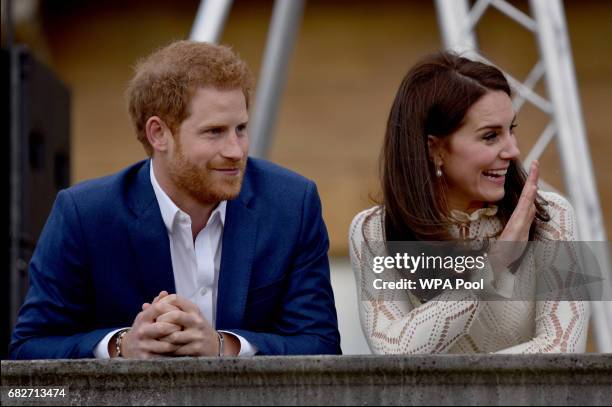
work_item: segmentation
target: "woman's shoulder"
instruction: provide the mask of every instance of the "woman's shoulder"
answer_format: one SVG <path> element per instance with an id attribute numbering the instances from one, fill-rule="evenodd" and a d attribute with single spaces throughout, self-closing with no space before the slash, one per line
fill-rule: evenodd
<path id="1" fill-rule="evenodd" d="M 573 210 L 573 209 L 569 201 L 562 195 L 556 192 L 550 191 L 545 191 L 539 190 L 538 193 L 541 197 L 549 203 L 564 209 L 569 209 Z"/>
<path id="2" fill-rule="evenodd" d="M 355 246 L 364 241 L 380 241 L 384 240 L 383 223 L 384 210 L 382 206 L 378 205 L 360 212 L 352 220 L 349 230 L 349 241 L 351 245 Z"/>
<path id="3" fill-rule="evenodd" d="M 547 222 L 538 221 L 538 235 L 543 240 L 566 240 L 564 241 L 576 240 L 576 222 L 573 208 L 569 201 L 564 197 L 556 192 L 544 191 L 540 191 L 539 194 L 546 202 L 545 209 L 551 219 Z"/>

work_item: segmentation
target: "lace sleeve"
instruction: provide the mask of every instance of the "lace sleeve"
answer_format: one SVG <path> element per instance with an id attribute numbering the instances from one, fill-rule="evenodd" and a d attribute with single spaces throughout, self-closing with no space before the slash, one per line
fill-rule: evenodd
<path id="1" fill-rule="evenodd" d="M 533 340 L 502 350 L 496 353 L 576 353 L 585 351 L 589 314 L 589 303 L 585 301 L 537 301 L 536 310 L 535 330 Z M 576 241 L 574 212 L 569 202 L 559 195 L 551 193 L 544 193 L 544 198 L 551 204 L 546 207 L 552 217 L 549 222 L 541 224 L 538 232 L 539 240 Z M 555 256 L 560 254 L 551 252 L 550 256 Z"/>
<path id="2" fill-rule="evenodd" d="M 431 301 L 422 305 L 413 306 L 413 302 L 418 304 L 417 300 L 406 291 L 395 290 L 393 294 L 387 293 L 383 299 L 383 292 L 367 285 L 368 279 L 361 276 L 370 271 L 365 269 L 367 251 L 363 246 L 366 238 L 381 242 L 383 238 L 380 209 L 375 208 L 356 215 L 351 225 L 349 233 L 349 246 L 351 261 L 357 285 L 358 302 L 361 325 L 372 352 L 378 354 L 426 354 L 447 352 L 457 340 L 466 335 L 479 310 L 479 301 L 470 291 L 450 291 L 442 293 L 438 301 Z"/>

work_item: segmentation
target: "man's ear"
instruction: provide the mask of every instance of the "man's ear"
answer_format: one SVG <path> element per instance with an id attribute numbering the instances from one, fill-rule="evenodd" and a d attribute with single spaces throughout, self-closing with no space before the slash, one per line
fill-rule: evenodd
<path id="1" fill-rule="evenodd" d="M 437 137 L 432 135 L 428 135 L 428 156 L 430 161 L 435 165 L 440 165 L 442 160 L 443 151 L 442 144 L 442 140 Z"/>
<path id="2" fill-rule="evenodd" d="M 168 145 L 172 134 L 170 130 L 163 120 L 157 116 L 151 116 L 147 121 L 145 125 L 146 137 L 152 147 L 153 147 L 154 151 L 165 152 L 168 150 Z"/>

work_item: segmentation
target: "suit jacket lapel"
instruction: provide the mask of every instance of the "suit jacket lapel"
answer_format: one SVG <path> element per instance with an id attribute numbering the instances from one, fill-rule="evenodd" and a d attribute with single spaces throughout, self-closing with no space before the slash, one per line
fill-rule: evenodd
<path id="1" fill-rule="evenodd" d="M 258 218 L 257 213 L 249 207 L 253 194 L 248 163 L 245 177 L 239 197 L 227 203 L 226 216 L 223 235 L 222 252 L 218 284 L 216 323 L 216 329 L 226 329 L 239 328 L 244 316 L 253 261 L 257 240 Z"/>
<path id="2" fill-rule="evenodd" d="M 150 180 L 150 160 L 141 167 L 136 176 L 133 187 L 129 190 L 131 207 L 137 218 L 129 227 L 129 236 L 135 259 L 136 267 L 140 276 L 142 294 L 144 299 L 150 302 L 162 289 L 174 294 L 175 288 L 168 235 L 160 211 Z"/>

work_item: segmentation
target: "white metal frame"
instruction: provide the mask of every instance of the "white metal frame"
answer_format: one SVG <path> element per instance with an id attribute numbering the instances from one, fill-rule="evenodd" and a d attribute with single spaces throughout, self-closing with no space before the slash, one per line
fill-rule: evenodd
<path id="1" fill-rule="evenodd" d="M 202 0 L 199 6 L 192 28 L 190 35 L 190 39 L 196 41 L 214 43 L 218 43 L 223 31 L 233 0 Z"/>

